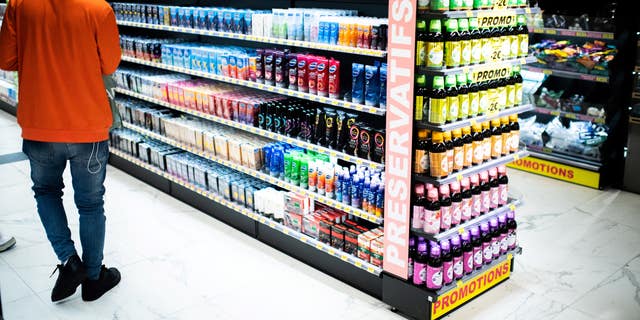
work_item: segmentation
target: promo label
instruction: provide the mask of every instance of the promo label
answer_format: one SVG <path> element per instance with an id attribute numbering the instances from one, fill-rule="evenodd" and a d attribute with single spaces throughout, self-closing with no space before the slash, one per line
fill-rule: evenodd
<path id="1" fill-rule="evenodd" d="M 577 184 L 594 188 L 599 188 L 600 173 L 579 168 L 532 157 L 525 157 L 507 165 L 507 166 L 529 172 L 539 174 L 545 176 L 562 180 Z"/>
<path id="2" fill-rule="evenodd" d="M 459 281 L 456 288 L 439 297 L 436 301 L 431 304 L 431 315 L 430 319 L 437 319 L 468 301 L 481 294 L 509 277 L 511 272 L 512 254 L 508 254 L 507 259 L 501 263 L 467 281 Z"/>
<path id="3" fill-rule="evenodd" d="M 479 68 L 474 68 L 471 74 L 473 81 L 477 83 L 479 82 L 493 80 L 502 78 L 506 78 L 510 76 L 512 71 L 512 66 L 508 64 L 505 63 L 501 64 L 492 64 L 488 66 Z"/>
<path id="4" fill-rule="evenodd" d="M 516 11 L 512 10 L 483 10 L 477 13 L 478 24 L 480 29 L 485 28 L 491 28 L 507 26 L 514 25 L 516 22 Z"/>
<path id="5" fill-rule="evenodd" d="M 507 0 L 494 0 L 494 1 L 493 5 L 492 10 L 498 10 L 507 8 L 508 2 Z"/>

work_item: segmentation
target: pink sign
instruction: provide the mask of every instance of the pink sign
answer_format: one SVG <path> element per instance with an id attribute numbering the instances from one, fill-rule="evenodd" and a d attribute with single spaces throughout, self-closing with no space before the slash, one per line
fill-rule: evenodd
<path id="1" fill-rule="evenodd" d="M 387 89 L 386 138 L 385 175 L 386 182 L 385 195 L 384 238 L 384 256 L 383 269 L 388 272 L 404 279 L 408 279 L 408 248 L 410 213 L 412 148 L 414 63 L 415 57 L 416 6 L 417 0 L 389 0 L 389 21 L 387 58 L 388 68 Z"/>

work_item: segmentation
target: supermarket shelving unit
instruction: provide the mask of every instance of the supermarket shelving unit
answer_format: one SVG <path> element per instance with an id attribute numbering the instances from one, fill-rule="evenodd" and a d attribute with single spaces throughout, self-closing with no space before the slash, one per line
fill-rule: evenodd
<path id="1" fill-rule="evenodd" d="M 338 99 L 331 99 L 299 92 L 128 57 L 123 57 L 123 63 L 142 65 L 298 98 L 357 112 L 386 121 L 387 148 L 385 157 L 387 164 L 381 164 L 296 139 L 179 106 L 129 90 L 117 89 L 118 94 L 134 98 L 273 140 L 282 141 L 349 162 L 384 169 L 387 181 L 384 217 L 379 217 L 305 190 L 256 170 L 244 167 L 132 124 L 124 124 L 128 128 L 154 140 L 160 141 L 285 189 L 307 195 L 316 201 L 344 211 L 370 223 L 384 226 L 384 266 L 380 268 L 327 245 L 198 187 L 177 178 L 119 150 L 112 150 L 110 163 L 140 179 L 257 239 L 266 243 L 387 303 L 394 309 L 416 319 L 437 319 L 451 312 L 454 308 L 436 310 L 441 302 L 481 277 L 492 276 L 484 287 L 469 295 L 469 301 L 508 278 L 513 268 L 513 256 L 522 250 L 517 248 L 464 279 L 435 292 L 414 286 L 407 281 L 407 265 L 410 211 L 398 212 L 398 206 L 411 208 L 410 187 L 403 191 L 389 187 L 400 184 L 409 186 L 415 181 L 429 181 L 436 184 L 448 183 L 489 168 L 525 157 L 528 153 L 524 150 L 464 171 L 445 179 L 436 180 L 407 174 L 411 167 L 398 168 L 400 163 L 412 163 L 412 134 L 415 128 L 424 127 L 439 131 L 446 131 L 503 116 L 534 109 L 532 105 L 522 105 L 450 124 L 437 126 L 413 123 L 413 81 L 415 72 L 423 72 L 431 75 L 470 72 L 475 68 L 518 65 L 532 62 L 532 57 L 514 59 L 477 66 L 437 71 L 414 69 L 413 54 L 408 57 L 399 50 L 414 50 L 416 17 L 469 17 L 478 15 L 480 10 L 437 13 L 417 12 L 417 0 L 409 0 L 414 9 L 405 11 L 401 17 L 390 15 L 388 51 L 369 50 L 209 31 L 178 27 L 160 26 L 136 22 L 118 21 L 121 30 L 141 34 L 186 35 L 202 42 L 213 41 L 239 43 L 246 46 L 266 44 L 309 49 L 339 55 L 349 62 L 380 58 L 386 58 L 388 64 L 408 73 L 400 73 L 396 80 L 389 76 L 387 88 L 388 104 L 386 109 L 370 107 Z M 366 15 L 385 16 L 399 5 L 400 0 L 353 0 L 345 3 L 325 3 L 330 7 L 357 8 Z M 432 237 L 441 239 L 506 211 L 513 210 L 520 201 L 512 199 L 508 205 L 476 218 L 455 229 Z M 211 1 L 182 1 L 178 4 L 167 2 L 166 4 L 192 6 L 217 6 Z M 277 7 L 275 3 L 260 3 L 248 1 L 237 5 L 256 8 Z M 404 37 L 409 37 L 411 44 L 396 40 L 392 34 L 395 27 L 402 27 Z M 319 6 L 308 1 L 293 1 L 279 5 L 304 7 Z M 506 9 L 509 14 L 537 12 L 535 8 Z M 408 104 L 396 100 L 399 91 L 407 96 Z"/>

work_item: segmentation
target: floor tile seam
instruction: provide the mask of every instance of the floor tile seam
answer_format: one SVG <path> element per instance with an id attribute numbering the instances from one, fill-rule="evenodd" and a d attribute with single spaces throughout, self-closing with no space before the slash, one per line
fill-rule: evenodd
<path id="1" fill-rule="evenodd" d="M 38 292 L 31 287 L 20 274 L 7 260 L 3 258 L 6 264 L 11 270 L 29 290 L 32 294 L 36 296 L 40 300 L 41 300 L 38 295 Z M 14 302 L 24 298 L 26 298 L 29 296 L 17 299 L 16 299 L 12 301 L 4 301 L 7 303 Z"/>
<path id="2" fill-rule="evenodd" d="M 575 208 L 578 212 L 586 214 L 592 217 L 605 220 L 620 225 L 627 227 L 631 229 L 640 233 L 640 228 L 639 230 L 637 226 L 631 225 L 610 219 L 610 218 L 598 216 L 591 212 L 581 209 L 576 206 Z"/>

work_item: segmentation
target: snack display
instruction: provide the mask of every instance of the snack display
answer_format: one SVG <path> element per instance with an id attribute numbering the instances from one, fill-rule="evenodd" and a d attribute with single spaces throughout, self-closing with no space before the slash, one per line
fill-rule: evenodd
<path id="1" fill-rule="evenodd" d="M 562 40 L 546 39 L 531 46 L 532 53 L 536 56 L 538 61 L 535 65 L 546 68 L 576 72 L 589 74 L 604 75 L 609 75 L 609 62 L 613 60 L 617 54 L 617 50 L 615 46 L 598 40 L 585 42 L 580 45 L 579 42 L 574 42 L 570 40 Z"/>

